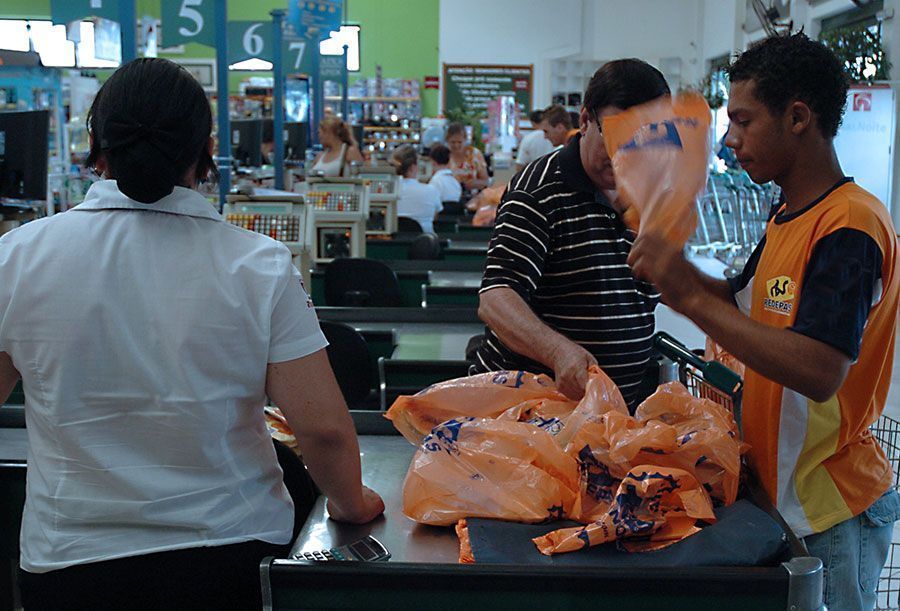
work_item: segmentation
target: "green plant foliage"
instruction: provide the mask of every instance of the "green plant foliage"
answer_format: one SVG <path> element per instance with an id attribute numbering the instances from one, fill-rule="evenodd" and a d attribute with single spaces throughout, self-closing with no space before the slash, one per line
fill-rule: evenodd
<path id="1" fill-rule="evenodd" d="M 708 74 L 699 83 L 683 87 L 681 91 L 695 91 L 699 93 L 703 96 L 712 111 L 724 106 L 727 100 L 725 88 L 724 73 L 715 74 L 715 79 L 713 73 Z"/>
<path id="2" fill-rule="evenodd" d="M 835 53 L 844 65 L 850 80 L 856 83 L 870 83 L 877 80 L 887 80 L 891 63 L 886 59 L 881 40 L 881 23 L 875 26 L 867 26 L 863 24 L 852 25 L 839 28 L 820 34 L 819 40 Z"/>

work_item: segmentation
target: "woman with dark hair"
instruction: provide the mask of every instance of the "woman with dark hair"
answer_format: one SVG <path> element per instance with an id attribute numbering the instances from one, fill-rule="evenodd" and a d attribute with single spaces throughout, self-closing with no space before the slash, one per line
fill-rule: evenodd
<path id="1" fill-rule="evenodd" d="M 468 190 L 482 189 L 489 184 L 486 161 L 481 151 L 467 143 L 466 127 L 461 123 L 453 122 L 448 125 L 445 140 L 446 144 L 450 151 L 450 160 L 448 166 L 453 172 L 456 179 Z"/>
<path id="2" fill-rule="evenodd" d="M 392 154 L 391 162 L 397 169 L 397 173 L 402 177 L 397 208 L 398 216 L 412 219 L 418 222 L 424 233 L 433 233 L 433 220 L 442 209 L 441 195 L 437 188 L 429 184 L 424 184 L 418 181 L 418 153 L 413 145 L 403 145 L 396 148 Z"/>
<path id="3" fill-rule="evenodd" d="M 26 501 L 22 524 L 20 584 L 24 606 L 29 609 L 260 608 L 258 563 L 265 555 L 286 555 L 291 541 L 294 512 L 262 414 L 267 395 L 278 405 L 293 427 L 309 471 L 326 496 L 331 518 L 363 524 L 384 511 L 380 497 L 361 485 L 358 446 L 351 421 L 325 355 L 325 341 L 288 249 L 270 238 L 229 225 L 194 188 L 213 171 L 210 106 L 201 87 L 187 71 L 165 59 L 138 59 L 119 68 L 100 89 L 89 112 L 90 162 L 104 179 L 92 185 L 83 203 L 68 212 L 24 225 L 0 238 L 0 398 L 5 399 L 20 376 L 25 388 L 29 446 Z"/>
<path id="4" fill-rule="evenodd" d="M 353 137 L 351 129 L 343 120 L 335 116 L 330 116 L 322 119 L 318 127 L 319 140 L 324 149 L 315 159 L 312 169 L 314 173 L 330 177 L 345 176 L 349 175 L 348 166 L 349 162 L 362 162 L 363 158 Z"/>

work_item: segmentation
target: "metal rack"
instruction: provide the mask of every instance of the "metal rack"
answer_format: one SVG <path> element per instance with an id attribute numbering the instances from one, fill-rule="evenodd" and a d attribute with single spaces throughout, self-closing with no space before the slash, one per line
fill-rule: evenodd
<path id="1" fill-rule="evenodd" d="M 760 185 L 753 183 L 745 173 L 710 174 L 705 191 L 697 200 L 698 214 L 698 227 L 687 245 L 693 253 L 712 256 L 722 261 L 734 270 L 739 271 L 755 247 L 763 236 L 772 206 L 778 201 L 780 191 L 774 184 Z"/>
<path id="2" fill-rule="evenodd" d="M 888 551 L 888 556 L 880 577 L 876 592 L 877 599 L 875 608 L 881 610 L 896 609 L 900 608 L 900 534 L 895 527 L 893 540 Z M 878 440 L 890 463 L 893 471 L 893 489 L 900 489 L 900 421 L 883 414 L 870 429 L 874 437 Z"/>

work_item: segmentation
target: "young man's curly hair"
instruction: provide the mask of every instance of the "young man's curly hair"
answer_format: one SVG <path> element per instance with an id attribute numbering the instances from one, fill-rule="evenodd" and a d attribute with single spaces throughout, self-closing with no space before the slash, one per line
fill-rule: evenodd
<path id="1" fill-rule="evenodd" d="M 773 114 L 781 114 L 791 102 L 798 100 L 807 104 L 816 115 L 819 127 L 825 136 L 834 138 L 841 124 L 848 87 L 848 83 L 844 67 L 832 51 L 819 42 L 810 40 L 802 31 L 792 35 L 768 38 L 752 46 L 735 60 L 726 70 L 732 82 L 752 80 L 755 84 L 754 90 L 756 98 L 766 105 Z"/>

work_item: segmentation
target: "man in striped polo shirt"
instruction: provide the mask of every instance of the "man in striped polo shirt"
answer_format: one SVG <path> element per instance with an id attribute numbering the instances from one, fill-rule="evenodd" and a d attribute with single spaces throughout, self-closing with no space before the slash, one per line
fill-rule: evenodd
<path id="1" fill-rule="evenodd" d="M 600 128 L 601 118 L 670 93 L 662 73 L 637 58 L 608 62 L 595 73 L 586 90 L 580 118 L 580 133 L 565 146 L 529 164 L 512 179 L 499 206 L 494 232 L 490 242 L 480 296 L 479 316 L 489 325 L 484 341 L 477 352 L 473 372 L 516 369 L 553 375 L 561 391 L 575 400 L 583 396 L 589 366 L 597 364 L 614 380 L 631 408 L 635 408 L 639 386 L 650 358 L 655 308 L 660 297 L 651 285 L 635 280 L 626 262 L 634 236 L 623 224 L 614 194 L 615 180 Z"/>

